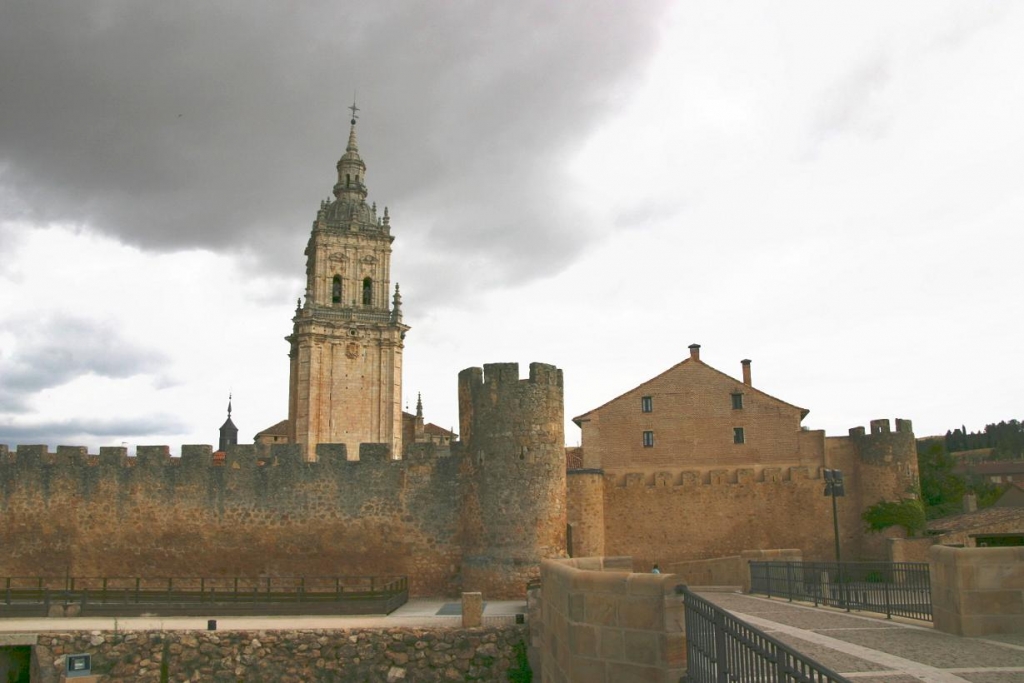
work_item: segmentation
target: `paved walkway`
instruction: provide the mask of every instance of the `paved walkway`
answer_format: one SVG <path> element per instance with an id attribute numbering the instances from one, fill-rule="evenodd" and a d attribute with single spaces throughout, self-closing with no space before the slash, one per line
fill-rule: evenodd
<path id="1" fill-rule="evenodd" d="M 702 596 L 806 655 L 857 683 L 1024 683 L 1024 634 L 970 638 L 959 637 L 935 631 L 928 623 L 901 619 L 886 620 L 884 615 L 874 616 L 867 613 L 851 613 L 778 599 L 771 599 L 734 593 L 701 591 Z"/>
<path id="2" fill-rule="evenodd" d="M 443 607 L 449 605 L 448 613 L 452 612 L 451 605 L 460 606 L 459 599 L 412 599 L 397 610 L 388 615 L 348 616 L 219 616 L 215 614 L 199 617 L 117 617 L 37 618 L 22 618 L 0 619 L 0 633 L 30 633 L 78 630 L 207 630 L 207 619 L 217 619 L 217 630 L 289 630 L 383 628 L 404 626 L 419 627 L 461 627 L 461 610 L 450 616 L 437 616 Z M 487 601 L 483 615 L 484 625 L 514 623 L 516 613 L 526 613 L 525 601 Z"/>

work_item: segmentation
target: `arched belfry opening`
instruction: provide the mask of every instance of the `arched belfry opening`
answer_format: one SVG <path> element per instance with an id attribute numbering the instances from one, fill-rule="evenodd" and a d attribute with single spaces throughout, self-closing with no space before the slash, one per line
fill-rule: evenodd
<path id="1" fill-rule="evenodd" d="M 340 275 L 334 275 L 332 283 L 332 303 L 340 303 L 342 300 L 342 283 Z"/>
<path id="2" fill-rule="evenodd" d="M 363 281 L 363 306 L 372 306 L 372 291 L 373 285 L 371 277 L 366 277 Z"/>

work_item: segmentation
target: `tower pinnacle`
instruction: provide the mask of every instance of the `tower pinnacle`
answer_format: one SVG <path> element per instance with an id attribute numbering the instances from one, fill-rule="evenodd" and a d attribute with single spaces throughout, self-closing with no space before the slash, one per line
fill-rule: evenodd
<path id="1" fill-rule="evenodd" d="M 334 196 L 339 199 L 349 199 L 360 203 L 364 201 L 367 195 L 367 190 L 364 182 L 365 178 L 366 167 L 359 154 L 356 133 L 356 125 L 359 109 L 354 102 L 349 108 L 352 112 L 349 136 L 345 152 L 337 164 L 338 180 L 333 189 Z"/>

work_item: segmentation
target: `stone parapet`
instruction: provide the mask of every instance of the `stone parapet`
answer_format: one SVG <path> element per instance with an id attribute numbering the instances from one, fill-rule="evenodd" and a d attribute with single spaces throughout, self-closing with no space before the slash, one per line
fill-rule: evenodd
<path id="1" fill-rule="evenodd" d="M 562 560 L 544 560 L 541 567 L 542 659 L 542 681 L 587 681 L 591 683 L 615 683 L 628 680 L 676 683 L 685 672 L 686 651 L 683 603 L 674 590 L 679 578 L 669 574 L 631 573 L 632 558 L 591 557 Z"/>
<path id="2" fill-rule="evenodd" d="M 933 621 L 936 629 L 957 635 L 973 637 L 993 634 L 1024 633 L 1024 547 L 986 548 L 956 548 L 944 546 L 933 546 L 929 552 L 929 560 L 933 609 Z"/>

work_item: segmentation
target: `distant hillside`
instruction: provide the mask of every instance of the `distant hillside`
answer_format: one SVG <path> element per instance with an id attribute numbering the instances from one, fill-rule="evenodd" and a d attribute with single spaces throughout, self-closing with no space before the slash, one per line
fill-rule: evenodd
<path id="1" fill-rule="evenodd" d="M 973 460 L 1015 460 L 1024 458 L 1024 425 L 1020 420 L 1014 419 L 986 425 L 983 431 L 969 432 L 963 427 L 945 432 L 944 443 L 946 452 Z M 986 456 L 982 451 L 988 451 Z"/>

